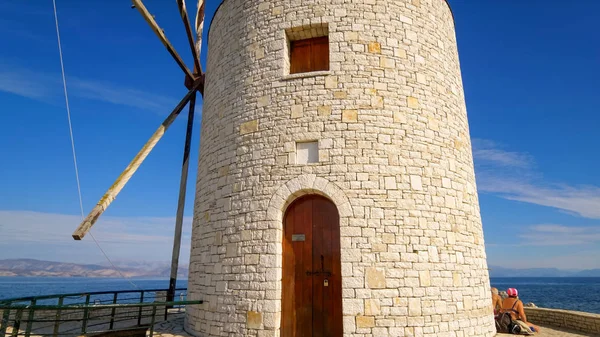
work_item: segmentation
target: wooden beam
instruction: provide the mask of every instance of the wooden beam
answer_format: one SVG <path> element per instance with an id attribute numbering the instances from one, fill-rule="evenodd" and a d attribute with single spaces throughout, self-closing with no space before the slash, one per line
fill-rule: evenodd
<path id="1" fill-rule="evenodd" d="M 163 30 L 159 27 L 154 18 L 148 11 L 141 0 L 132 0 L 133 5 L 140 13 L 145 20 L 150 26 L 157 36 L 161 41 L 171 55 L 175 60 L 179 66 L 189 78 L 195 79 L 196 78 L 193 74 L 185 64 L 179 55 L 171 44 L 166 37 Z"/>
<path id="2" fill-rule="evenodd" d="M 121 174 L 79 226 L 71 236 L 76 240 L 81 240 L 91 228 L 116 197 L 140 166 L 148 155 L 152 150 L 189 101 L 194 97 L 196 92 L 201 85 L 201 81 L 196 81 L 193 88 L 188 92 L 155 132 L 127 167 Z"/>
<path id="3" fill-rule="evenodd" d="M 174 298 L 176 286 L 181 241 L 182 229 L 184 213 L 187 182 L 189 167 L 189 158 L 193 129 L 194 116 L 195 112 L 196 95 L 195 94 L 190 98 L 189 108 L 187 128 L 184 149 L 179 194 L 176 218 L 174 238 L 170 276 L 169 289 L 167 293 L 167 302 L 172 302 Z"/>
<path id="4" fill-rule="evenodd" d="M 205 18 L 205 0 L 198 0 L 197 9 L 197 13 L 195 21 L 196 35 L 196 49 L 198 57 L 202 56 L 201 55 L 202 37 Z"/>
<path id="5" fill-rule="evenodd" d="M 194 38 L 191 25 L 188 16 L 185 0 L 177 0 L 177 3 L 182 20 L 185 28 L 188 41 L 194 60 L 194 74 L 203 74 L 202 68 L 200 62 L 200 57 L 199 52 L 196 48 L 194 42 Z"/>

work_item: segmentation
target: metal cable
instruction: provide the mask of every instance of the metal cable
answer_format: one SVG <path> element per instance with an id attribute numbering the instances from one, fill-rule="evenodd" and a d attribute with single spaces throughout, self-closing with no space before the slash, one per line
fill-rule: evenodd
<path id="1" fill-rule="evenodd" d="M 53 5 L 58 45 L 60 60 L 63 85 L 66 106 L 71 145 L 76 178 L 80 209 L 82 220 L 85 219 L 79 175 L 74 139 L 68 95 L 62 49 L 56 6 L 56 0 L 53 0 Z M 134 287 L 139 289 L 137 285 L 135 284 L 120 271 L 114 264 L 100 245 L 91 232 L 89 233 L 98 248 L 115 271 L 117 271 L 119 275 L 130 283 Z"/>

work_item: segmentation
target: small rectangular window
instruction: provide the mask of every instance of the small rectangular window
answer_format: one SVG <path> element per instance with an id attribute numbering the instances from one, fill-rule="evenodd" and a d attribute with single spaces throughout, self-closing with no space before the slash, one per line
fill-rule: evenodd
<path id="1" fill-rule="evenodd" d="M 319 162 L 319 149 L 317 140 L 312 142 L 300 142 L 296 143 L 296 164 L 304 164 L 315 163 Z"/>
<path id="2" fill-rule="evenodd" d="M 290 41 L 290 74 L 318 71 L 324 71 L 329 70 L 329 41 L 328 36 L 324 36 L 309 39 Z"/>

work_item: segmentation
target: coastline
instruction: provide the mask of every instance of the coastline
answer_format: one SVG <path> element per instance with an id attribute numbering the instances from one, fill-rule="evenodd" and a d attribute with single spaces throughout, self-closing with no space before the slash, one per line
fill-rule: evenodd
<path id="1" fill-rule="evenodd" d="M 593 280 L 592 286 L 600 286 L 600 278 L 573 278 L 569 279 L 549 278 L 492 278 L 491 284 L 506 282 L 522 289 L 524 303 L 532 302 L 542 307 L 525 307 L 529 319 L 536 324 L 561 331 L 576 331 L 594 336 L 600 335 L 600 312 L 593 312 L 569 309 L 563 307 L 555 308 L 549 308 L 530 296 L 537 294 L 528 290 L 527 286 L 541 294 L 548 293 L 552 296 L 551 289 L 558 285 L 572 292 L 570 295 L 581 301 L 582 297 L 591 295 L 589 290 L 577 289 Z M 14 277 L 0 276 L 0 301 L 9 299 L 31 296 L 79 292 L 86 292 L 110 290 L 121 290 L 133 289 L 127 281 L 119 278 L 56 277 Z M 141 289 L 157 289 L 166 287 L 168 283 L 167 278 L 137 278 L 131 279 Z M 588 336 L 587 335 L 566 333 L 555 336 Z M 184 288 L 187 284 L 187 278 L 177 285 Z M 575 281 L 579 282 L 577 286 L 572 286 Z M 573 292 L 580 294 L 574 297 Z"/>

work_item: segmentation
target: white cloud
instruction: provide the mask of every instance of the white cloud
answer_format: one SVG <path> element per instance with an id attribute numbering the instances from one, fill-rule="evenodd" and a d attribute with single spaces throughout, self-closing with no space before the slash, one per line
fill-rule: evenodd
<path id="1" fill-rule="evenodd" d="M 506 151 L 500 148 L 496 143 L 485 140 L 475 140 L 473 144 L 476 167 L 478 188 L 480 192 L 496 194 L 502 198 L 550 207 L 576 214 L 583 217 L 594 219 L 600 219 L 600 188 L 595 186 L 573 186 L 566 184 L 558 184 L 545 181 L 539 178 L 540 174 L 533 169 L 534 165 L 533 159 L 530 155 L 523 153 Z"/>
<path id="2" fill-rule="evenodd" d="M 46 260 L 56 260 L 81 263 L 100 263 L 104 262 L 101 254 L 89 235 L 82 241 L 74 241 L 71 235 L 80 222 L 81 216 L 24 211 L 0 211 L 0 257 L 5 258 L 20 258 L 25 257 Z M 100 218 L 93 229 L 94 236 L 112 260 L 170 261 L 171 256 L 175 218 L 171 217 L 115 217 L 108 216 Z M 185 217 L 184 222 L 184 229 L 182 237 L 181 261 L 189 261 L 191 221 L 191 217 Z"/>
<path id="3" fill-rule="evenodd" d="M 519 229 L 512 230 L 510 242 L 496 243 L 486 242 L 486 248 L 488 252 L 488 264 L 510 268 L 553 268 L 579 270 L 600 268 L 600 261 L 598 257 L 600 253 L 600 228 L 596 226 L 570 226 L 559 224 L 539 224 L 535 225 L 524 226 Z"/>
<path id="4" fill-rule="evenodd" d="M 530 168 L 533 164 L 533 158 L 528 154 L 523 153 L 506 151 L 501 149 L 498 144 L 490 140 L 478 139 L 473 139 L 472 143 L 473 145 L 473 153 L 478 165 L 496 165 L 508 167 L 525 168 Z"/>
<path id="5" fill-rule="evenodd" d="M 518 235 L 523 240 L 523 244 L 538 246 L 561 246 L 584 245 L 596 244 L 600 243 L 600 228 L 594 227 L 568 226 L 553 224 L 543 224 L 531 226 L 525 231 Z"/>
<path id="6" fill-rule="evenodd" d="M 586 218 L 595 219 L 600 219 L 600 188 L 592 186 L 583 186 L 575 187 L 567 185 L 538 185 L 517 177 L 496 177 L 482 174 L 478 176 L 478 187 L 480 191 L 496 194 L 506 199 L 524 202 L 538 205 L 550 207 L 573 213 Z"/>
<path id="7" fill-rule="evenodd" d="M 54 95 L 54 89 L 50 86 L 42 83 L 45 81 L 36 81 L 33 73 L 28 71 L 22 71 L 8 70 L 8 67 L 2 66 L 6 70 L 0 70 L 0 91 L 1 91 L 25 97 L 43 101 Z"/>
<path id="8" fill-rule="evenodd" d="M 146 110 L 167 115 L 180 100 L 158 94 L 146 92 L 138 89 L 112 83 L 88 79 L 84 79 L 73 76 L 67 76 L 67 89 L 70 97 L 75 97 Z M 62 104 L 64 98 L 62 82 L 60 74 L 43 73 L 17 67 L 3 62 L 0 66 L 0 91 L 5 92 L 48 103 L 53 102 Z"/>
<path id="9" fill-rule="evenodd" d="M 527 153 L 512 151 L 493 141 L 482 139 L 473 139 L 473 150 L 476 167 L 478 189 L 480 193 L 489 193 L 508 200 L 513 200 L 552 208 L 578 216 L 591 219 L 600 219 L 600 188 L 593 186 L 577 186 L 549 181 L 543 177 L 542 171 L 537 167 L 533 156 Z M 534 268 L 589 269 L 600 267 L 597 257 L 600 253 L 600 226 L 572 226 L 568 224 L 538 224 L 512 229 L 514 233 L 510 240 L 505 242 L 494 242 L 493 236 L 485 243 L 489 252 L 488 259 L 489 264 L 513 268 Z"/>
<path id="10" fill-rule="evenodd" d="M 125 106 L 160 112 L 166 114 L 175 107 L 178 101 L 167 97 L 146 92 L 137 89 L 125 87 L 109 83 L 90 80 L 86 80 L 77 78 L 71 78 L 67 85 L 72 89 L 73 94 L 79 97 Z"/>

